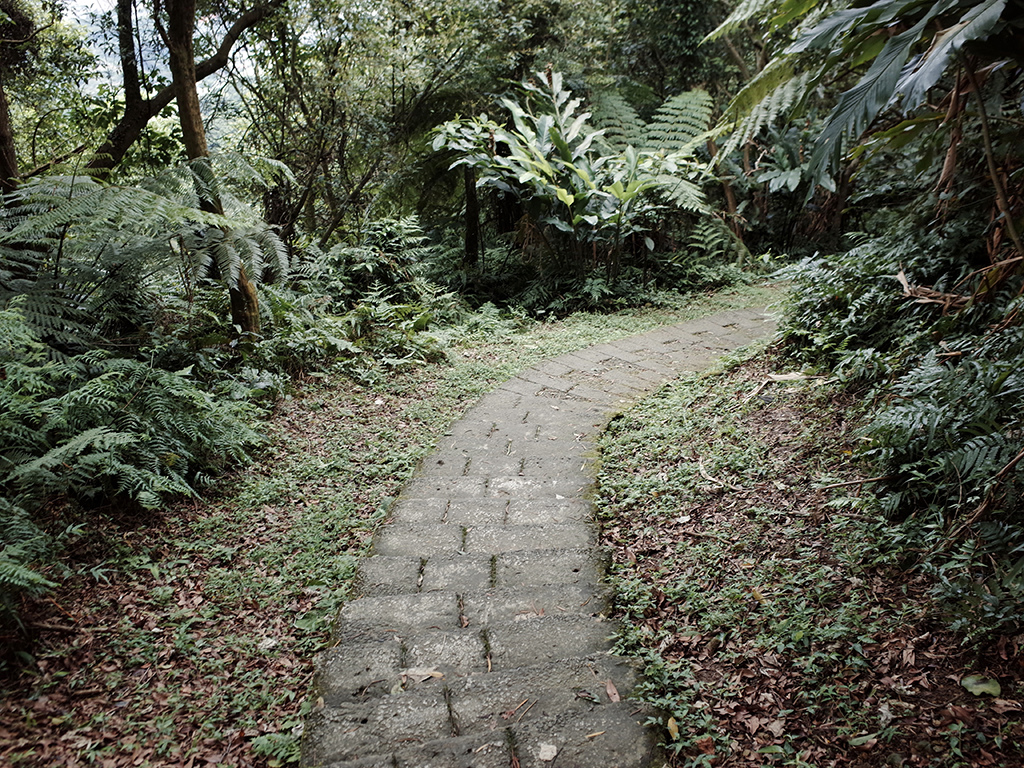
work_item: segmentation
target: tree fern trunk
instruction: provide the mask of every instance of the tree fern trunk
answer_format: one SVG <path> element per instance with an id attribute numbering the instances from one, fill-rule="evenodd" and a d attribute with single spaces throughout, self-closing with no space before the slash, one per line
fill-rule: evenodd
<path id="1" fill-rule="evenodd" d="M 476 185 L 476 177 L 474 169 L 467 165 L 464 169 L 464 178 L 466 205 L 465 214 L 465 255 L 464 260 L 467 265 L 475 266 L 479 263 L 480 245 L 479 205 Z"/>
<path id="2" fill-rule="evenodd" d="M 258 333 L 260 329 L 260 322 L 258 296 L 255 286 L 248 278 L 244 270 L 240 270 L 235 286 L 229 288 L 229 294 L 232 322 L 244 332 Z"/>

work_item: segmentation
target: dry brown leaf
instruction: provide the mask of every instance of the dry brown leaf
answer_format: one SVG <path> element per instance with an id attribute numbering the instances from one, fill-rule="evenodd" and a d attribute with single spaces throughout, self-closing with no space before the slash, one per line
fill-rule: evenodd
<path id="1" fill-rule="evenodd" d="M 1002 699 L 994 699 L 989 707 L 998 714 L 1002 714 L 1009 711 L 1020 711 L 1022 707 L 1021 703 L 1017 701 Z"/>
<path id="2" fill-rule="evenodd" d="M 606 683 L 606 692 L 608 696 L 610 701 L 614 703 L 621 701 L 620 695 L 612 680 L 608 680 Z"/>

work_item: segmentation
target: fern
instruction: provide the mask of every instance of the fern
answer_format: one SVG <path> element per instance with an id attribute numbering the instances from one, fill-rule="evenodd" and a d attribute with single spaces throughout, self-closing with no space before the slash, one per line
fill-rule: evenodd
<path id="1" fill-rule="evenodd" d="M 713 100 L 709 94 L 700 90 L 694 90 L 681 93 L 669 99 L 661 105 L 645 128 L 642 149 L 650 151 L 691 155 L 698 145 L 707 140 L 713 107 Z"/>
<path id="2" fill-rule="evenodd" d="M 19 190 L 14 204 L 0 212 L 0 308 L 17 299 L 26 319 L 57 354 L 72 355 L 97 342 L 97 334 L 130 332 L 152 320 L 153 300 L 149 294 L 162 281 L 184 277 L 193 284 L 209 270 L 234 282 L 243 264 L 253 279 L 284 277 L 288 269 L 287 251 L 281 240 L 246 207 L 234 202 L 226 216 L 200 210 L 201 196 L 194 187 L 201 175 L 190 165 L 182 165 L 132 187 L 103 186 L 88 178 L 50 177 L 29 182 Z M 257 172 L 251 169 L 244 182 L 251 183 Z"/>
<path id="3" fill-rule="evenodd" d="M 722 23 L 706 36 L 703 42 L 710 42 L 733 33 L 739 29 L 746 23 L 752 20 L 760 19 L 769 14 L 774 14 L 775 10 L 781 4 L 780 0 L 740 0 L 739 3 Z"/>
<path id="4" fill-rule="evenodd" d="M 730 123 L 731 131 L 717 158 L 725 158 L 759 134 L 763 130 L 782 118 L 786 118 L 803 103 L 822 73 L 818 70 L 810 69 L 794 76 L 789 62 L 783 59 L 772 63 L 738 93 L 727 109 L 725 114 L 738 122 Z"/>
<path id="5" fill-rule="evenodd" d="M 592 108 L 593 113 L 592 117 L 595 127 L 603 132 L 599 141 L 611 152 L 619 153 L 624 151 L 627 145 L 637 146 L 642 143 L 645 124 L 637 112 L 620 93 L 614 90 L 601 90 L 594 93 Z"/>

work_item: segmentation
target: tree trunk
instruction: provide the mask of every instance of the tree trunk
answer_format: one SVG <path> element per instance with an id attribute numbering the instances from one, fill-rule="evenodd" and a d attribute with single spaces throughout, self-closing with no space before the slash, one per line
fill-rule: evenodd
<path id="1" fill-rule="evenodd" d="M 169 64 L 175 89 L 181 129 L 187 157 L 191 160 L 209 156 L 198 94 L 193 41 L 195 24 L 196 0 L 168 0 L 166 4 L 169 20 L 167 31 L 167 43 L 169 51 Z"/>
<path id="2" fill-rule="evenodd" d="M 169 61 L 187 157 L 191 160 L 206 158 L 209 154 L 198 94 L 193 41 L 197 0 L 167 0 L 166 5 L 169 21 L 166 33 Z M 260 321 L 257 291 L 247 275 L 244 264 L 239 264 L 237 279 L 233 281 L 227 275 L 232 323 L 244 333 L 260 333 Z M 211 168 L 206 164 L 210 176 L 206 179 L 209 197 L 201 202 L 202 209 L 221 214 L 223 210 Z"/>
<path id="3" fill-rule="evenodd" d="M 13 191 L 18 187 L 19 173 L 13 131 L 11 127 L 9 105 L 1 73 L 0 74 L 0 191 L 4 196 Z"/>

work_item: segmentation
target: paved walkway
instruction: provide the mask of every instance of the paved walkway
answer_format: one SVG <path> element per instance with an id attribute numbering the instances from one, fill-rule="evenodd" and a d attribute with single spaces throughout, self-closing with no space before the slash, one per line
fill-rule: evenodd
<path id="1" fill-rule="evenodd" d="M 643 768 L 660 764 L 657 732 L 643 724 L 649 712 L 643 705 L 626 700 L 635 681 L 631 665 L 609 653 L 615 627 L 607 617 L 606 554 L 597 548 L 589 498 L 594 480 L 597 439 L 609 417 L 679 373 L 700 370 L 724 353 L 767 334 L 772 326 L 761 311 L 736 310 L 557 357 L 534 367 L 489 393 L 453 426 L 394 505 L 392 522 L 374 539 L 374 554 L 359 566 L 360 596 L 341 610 L 335 645 L 320 659 L 318 707 L 307 723 L 303 760 L 306 766 L 385 768 Z"/>

